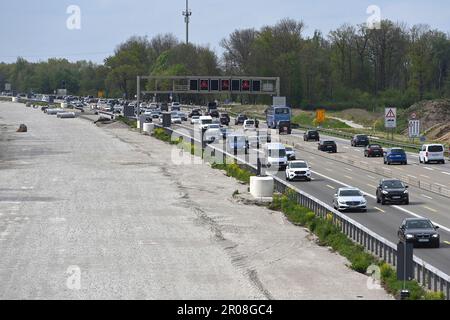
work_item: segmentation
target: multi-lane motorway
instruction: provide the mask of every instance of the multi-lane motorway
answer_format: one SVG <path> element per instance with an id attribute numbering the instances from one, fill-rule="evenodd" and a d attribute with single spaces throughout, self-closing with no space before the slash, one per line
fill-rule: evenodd
<path id="1" fill-rule="evenodd" d="M 327 154 L 317 152 L 317 143 L 303 141 L 303 132 L 295 130 L 291 136 L 282 136 L 281 141 L 288 140 L 289 144 L 297 146 L 296 153 L 297 159 L 303 159 L 308 161 L 312 168 L 313 176 L 313 182 L 290 182 L 294 186 L 331 205 L 333 197 L 338 187 L 351 186 L 359 188 L 366 194 L 369 209 L 367 213 L 349 212 L 345 214 L 365 226 L 394 243 L 398 242 L 397 234 L 398 228 L 403 219 L 413 217 L 425 217 L 430 219 L 436 224 L 440 226 L 441 244 L 441 249 L 415 249 L 415 255 L 444 272 L 450 275 L 450 198 L 410 185 L 410 205 L 385 205 L 377 204 L 375 196 L 376 187 L 379 181 L 386 176 L 372 172 L 366 169 L 346 164 L 331 157 Z M 435 179 L 437 183 L 450 187 L 450 176 L 444 173 L 449 171 L 448 165 L 418 165 L 418 159 L 415 164 L 414 156 L 410 154 L 410 165 L 401 167 L 397 166 L 389 168 L 393 170 L 399 169 L 408 174 L 424 178 Z M 349 142 L 345 140 L 327 137 L 337 142 L 339 151 L 338 156 L 345 156 L 367 162 L 367 166 L 383 166 L 383 160 L 379 158 L 365 158 L 361 148 L 351 148 Z M 194 133 L 193 126 L 186 124 L 176 127 Z M 285 179 L 284 172 L 278 172 L 277 177 Z M 252 149 L 249 153 L 255 153 L 259 150 Z M 231 128 L 237 129 L 239 128 L 231 125 Z M 216 145 L 220 148 L 220 144 Z"/>

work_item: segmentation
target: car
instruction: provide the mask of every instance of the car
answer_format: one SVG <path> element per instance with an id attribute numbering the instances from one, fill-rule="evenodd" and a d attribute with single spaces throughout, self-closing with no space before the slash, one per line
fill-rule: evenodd
<path id="1" fill-rule="evenodd" d="M 290 161 L 296 160 L 296 157 L 294 148 L 289 146 L 286 146 L 286 154 L 289 162 Z"/>
<path id="2" fill-rule="evenodd" d="M 246 136 L 236 133 L 232 133 L 234 134 L 230 134 L 227 138 L 227 151 L 230 153 L 234 154 L 234 152 L 239 153 L 243 151 L 247 155 L 249 151 L 249 147 L 248 142 Z"/>
<path id="3" fill-rule="evenodd" d="M 439 226 L 435 226 L 429 219 L 421 218 L 406 218 L 402 223 L 398 231 L 398 237 L 401 241 L 405 242 L 412 243 L 414 247 L 425 246 L 436 248 L 440 248 L 440 236 L 438 232 Z"/>
<path id="4" fill-rule="evenodd" d="M 377 188 L 376 193 L 377 203 L 381 203 L 383 206 L 387 203 L 402 204 L 409 205 L 409 195 L 408 186 L 401 181 L 396 179 L 384 179 L 380 181 L 380 182 Z"/>
<path id="5" fill-rule="evenodd" d="M 279 143 L 267 143 L 264 147 L 264 151 L 266 158 L 266 164 L 265 162 L 266 167 L 272 167 L 276 168 L 280 171 L 281 170 L 286 170 L 286 169 L 288 162 L 286 151 L 286 147 L 283 144 Z"/>
<path id="6" fill-rule="evenodd" d="M 219 111 L 217 110 L 212 110 L 208 112 L 208 115 L 214 118 L 219 118 L 220 116 Z"/>
<path id="7" fill-rule="evenodd" d="M 200 116 L 199 120 L 200 128 L 203 132 L 204 131 L 208 128 L 209 125 L 213 123 L 213 120 L 211 116 Z"/>
<path id="8" fill-rule="evenodd" d="M 178 113 L 179 112 L 173 111 L 171 114 L 171 123 L 174 124 L 182 124 L 182 120 Z"/>
<path id="9" fill-rule="evenodd" d="M 225 125 L 228 126 L 230 122 L 230 115 L 229 117 L 228 113 L 221 113 L 219 117 L 220 123 L 221 125 Z"/>
<path id="10" fill-rule="evenodd" d="M 390 165 L 393 164 L 397 163 L 399 164 L 406 165 L 408 164 L 406 152 L 401 148 L 393 148 L 384 152 L 384 164 Z"/>
<path id="11" fill-rule="evenodd" d="M 205 133 L 204 134 L 204 138 L 203 138 L 206 143 L 212 143 L 218 141 L 222 138 L 222 132 L 220 129 L 220 125 L 218 124 L 209 124 L 206 129 Z"/>
<path id="12" fill-rule="evenodd" d="M 419 162 L 422 163 L 429 164 L 427 163 L 433 162 L 445 164 L 445 157 L 444 153 L 445 149 L 443 145 L 441 144 L 426 144 L 428 145 L 423 145 L 419 153 Z"/>
<path id="13" fill-rule="evenodd" d="M 343 188 L 339 188 L 334 196 L 333 203 L 334 208 L 339 211 L 346 211 L 355 210 L 360 211 L 367 212 L 367 201 L 364 195 L 359 189 L 350 187 Z"/>
<path id="14" fill-rule="evenodd" d="M 178 114 L 182 120 L 183 121 L 187 121 L 188 119 L 188 117 L 186 113 L 182 112 L 178 112 Z"/>
<path id="15" fill-rule="evenodd" d="M 310 140 L 315 141 L 320 141 L 320 136 L 318 131 L 316 130 L 307 130 L 304 135 L 303 138 L 304 141 L 309 142 Z"/>
<path id="16" fill-rule="evenodd" d="M 245 120 L 243 126 L 244 130 L 254 130 L 256 129 L 255 124 L 256 124 L 254 120 L 250 119 L 246 119 L 248 120 Z"/>
<path id="17" fill-rule="evenodd" d="M 240 114 L 235 118 L 235 125 L 243 125 L 244 123 L 248 118 L 246 115 Z"/>
<path id="18" fill-rule="evenodd" d="M 323 140 L 319 142 L 318 146 L 318 150 L 321 151 L 333 153 L 337 153 L 337 145 L 335 141 L 329 140 Z"/>
<path id="19" fill-rule="evenodd" d="M 286 180 L 288 181 L 301 180 L 311 181 L 311 169 L 306 160 L 296 160 L 296 161 L 292 161 L 288 162 L 288 164 L 286 168 Z"/>
<path id="20" fill-rule="evenodd" d="M 181 111 L 181 106 L 179 102 L 173 102 L 171 105 L 171 111 Z"/>
<path id="21" fill-rule="evenodd" d="M 199 124 L 200 122 L 200 116 L 195 115 L 197 116 L 192 116 L 191 119 L 191 123 L 192 125 Z"/>
<path id="22" fill-rule="evenodd" d="M 201 110 L 199 109 L 194 109 L 189 113 L 188 117 L 191 118 L 194 116 L 198 116 L 198 117 L 202 116 Z"/>
<path id="23" fill-rule="evenodd" d="M 351 146 L 354 147 L 365 147 L 370 144 L 370 141 L 368 136 L 367 135 L 357 134 L 359 135 L 355 135 L 351 140 Z"/>
<path id="24" fill-rule="evenodd" d="M 382 157 L 384 156 L 384 152 L 382 147 L 378 144 L 370 144 L 365 147 L 364 154 L 365 157 Z"/>
<path id="25" fill-rule="evenodd" d="M 157 111 L 152 111 L 150 114 L 150 115 L 152 118 L 153 119 L 157 119 L 161 116 L 161 112 Z"/>

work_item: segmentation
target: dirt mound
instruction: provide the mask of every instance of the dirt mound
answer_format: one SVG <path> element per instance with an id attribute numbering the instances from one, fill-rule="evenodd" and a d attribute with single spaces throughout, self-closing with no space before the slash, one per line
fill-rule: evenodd
<path id="1" fill-rule="evenodd" d="M 439 99 L 441 100 L 420 101 L 409 108 L 406 112 L 410 115 L 416 112 L 417 118 L 421 120 L 422 131 L 424 131 L 427 137 L 431 140 L 437 140 L 446 143 L 450 143 L 450 99 Z"/>

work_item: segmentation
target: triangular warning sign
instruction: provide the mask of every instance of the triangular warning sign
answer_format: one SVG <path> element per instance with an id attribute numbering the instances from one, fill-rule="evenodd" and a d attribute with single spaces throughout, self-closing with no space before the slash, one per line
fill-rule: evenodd
<path id="1" fill-rule="evenodd" d="M 386 118 L 396 118 L 396 116 L 392 109 L 389 109 L 388 113 L 386 114 Z"/>

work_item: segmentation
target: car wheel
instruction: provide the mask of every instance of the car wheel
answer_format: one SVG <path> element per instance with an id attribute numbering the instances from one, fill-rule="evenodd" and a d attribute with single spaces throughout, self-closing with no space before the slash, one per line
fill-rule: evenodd
<path id="1" fill-rule="evenodd" d="M 377 195 L 377 199 L 376 200 L 378 204 L 381 202 L 378 196 Z"/>
<path id="2" fill-rule="evenodd" d="M 407 199 L 404 203 L 405 205 L 409 205 L 410 201 L 409 203 L 409 199 Z"/>
<path id="3" fill-rule="evenodd" d="M 381 203 L 382 205 L 386 205 L 386 201 L 383 199 L 381 199 Z"/>

